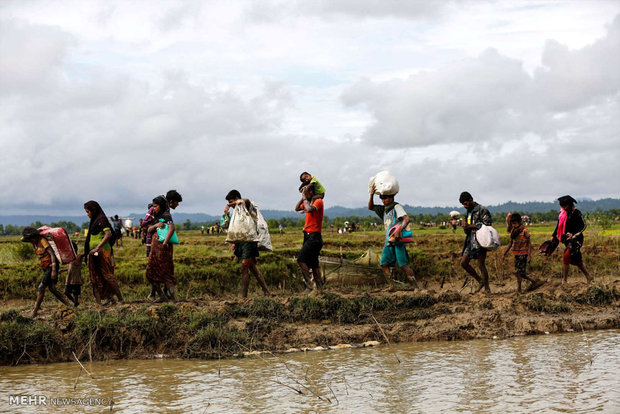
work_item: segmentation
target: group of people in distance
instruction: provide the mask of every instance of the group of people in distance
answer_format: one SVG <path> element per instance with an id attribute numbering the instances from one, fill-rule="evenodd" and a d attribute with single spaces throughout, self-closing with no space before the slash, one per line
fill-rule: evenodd
<path id="1" fill-rule="evenodd" d="M 91 200 L 83 205 L 90 221 L 83 250 L 69 266 L 65 295 L 56 289 L 59 267 L 58 261 L 48 241 L 34 227 L 23 228 L 22 241 L 31 243 L 40 261 L 43 274 L 33 312 L 36 317 L 47 287 L 58 300 L 69 306 L 68 297 L 77 307 L 82 284 L 81 271 L 83 259 L 87 262 L 94 296 L 98 305 L 124 301 L 114 273 L 114 252 L 115 232 L 98 202 Z M 148 259 L 145 277 L 152 287 L 149 299 L 158 301 L 177 300 L 173 258 L 174 244 L 178 243 L 174 224 L 170 210 L 176 208 L 183 199 L 176 190 L 169 190 L 166 195 L 154 197 L 141 224 L 146 234 L 146 252 Z M 319 256 L 323 246 L 322 231 L 325 189 L 317 179 L 305 171 L 300 177 L 302 183 L 299 188 L 302 196 L 295 206 L 295 210 L 305 215 L 302 246 L 296 258 L 303 277 L 307 293 L 323 287 L 324 283 L 319 264 Z M 379 194 L 381 204 L 374 204 L 376 188 L 373 184 L 367 207 L 383 220 L 385 233 L 380 265 L 390 288 L 395 288 L 390 269 L 397 266 L 403 270 L 407 280 L 415 289 L 419 286 L 410 265 L 404 237 L 408 230 L 409 218 L 403 207 L 395 201 L 395 195 Z M 486 265 L 487 250 L 480 246 L 475 234 L 483 225 L 492 226 L 492 216 L 487 208 L 477 203 L 469 192 L 461 192 L 459 201 L 467 211 L 462 224 L 466 236 L 461 254 L 461 267 L 478 282 L 477 292 L 483 289 L 490 293 L 489 277 Z M 593 278 L 586 269 L 581 253 L 586 225 L 581 213 L 575 206 L 576 200 L 569 195 L 558 198 L 561 208 L 556 227 L 549 241 L 550 253 L 561 242 L 566 246 L 563 255 L 563 283 L 567 282 L 570 265 L 576 266 L 583 272 L 589 284 Z M 534 290 L 545 282 L 528 276 L 527 265 L 533 256 L 530 235 L 519 213 L 512 213 L 507 220 L 510 241 L 502 257 L 513 251 L 518 292 L 522 291 L 522 279 L 530 281 L 529 290 Z M 242 297 L 247 298 L 251 274 L 255 277 L 264 294 L 271 295 L 265 279 L 256 264 L 259 256 L 258 241 L 244 241 L 231 243 L 231 250 L 241 264 Z M 241 203 L 251 212 L 255 207 L 252 202 L 233 189 L 225 197 L 227 203 L 223 213 L 232 219 L 237 205 Z M 471 264 L 472 259 L 477 262 L 480 275 Z"/>

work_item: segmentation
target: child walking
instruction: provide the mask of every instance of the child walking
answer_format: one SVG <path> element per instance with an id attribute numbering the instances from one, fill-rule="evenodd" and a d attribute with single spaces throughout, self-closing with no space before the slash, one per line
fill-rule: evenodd
<path id="1" fill-rule="evenodd" d="M 532 291 L 543 285 L 545 282 L 538 279 L 533 279 L 527 276 L 527 263 L 531 263 L 532 244 L 531 246 L 530 234 L 526 227 L 523 225 L 521 215 L 515 212 L 509 216 L 509 220 L 510 242 L 507 247 L 502 258 L 503 261 L 508 253 L 511 249 L 514 256 L 515 268 L 515 275 L 517 279 L 517 292 L 522 293 L 522 278 L 532 282 L 528 288 L 527 291 Z"/>
<path id="2" fill-rule="evenodd" d="M 40 234 L 38 230 L 32 227 L 25 227 L 22 232 L 21 242 L 32 243 L 36 254 L 39 258 L 41 267 L 43 271 L 43 277 L 38 287 L 38 294 L 32 314 L 32 318 L 36 317 L 44 296 L 46 286 L 57 299 L 67 306 L 71 306 L 59 290 L 55 289 L 58 278 L 58 274 L 59 264 L 53 251 L 48 241 Z"/>
<path id="3" fill-rule="evenodd" d="M 84 255 L 80 253 L 76 255 L 76 259 L 68 265 L 68 271 L 65 286 L 65 294 L 74 304 L 76 308 L 79 304 L 79 297 L 81 293 L 81 287 L 83 283 L 81 274 L 82 268 L 82 264 Z M 78 248 L 76 243 L 72 242 L 72 243 L 77 254 Z"/>

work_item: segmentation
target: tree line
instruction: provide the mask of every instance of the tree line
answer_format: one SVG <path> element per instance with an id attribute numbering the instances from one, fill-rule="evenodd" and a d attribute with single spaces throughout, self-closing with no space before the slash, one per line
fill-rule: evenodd
<path id="1" fill-rule="evenodd" d="M 378 216 L 370 215 L 366 216 L 360 216 L 338 217 L 332 218 L 325 216 L 323 222 L 323 227 L 344 228 L 347 221 L 350 225 L 354 223 L 358 228 L 366 229 L 381 225 L 381 221 Z M 595 223 L 605 229 L 610 227 L 620 220 L 620 209 L 611 209 L 609 210 L 584 213 L 584 217 L 591 223 Z M 276 232 L 281 224 L 284 229 L 301 228 L 304 224 L 304 218 L 283 217 L 279 219 L 271 219 L 267 220 L 269 227 L 272 231 Z M 47 223 L 36 221 L 30 225 L 36 228 L 46 225 L 65 228 L 70 235 L 88 228 L 88 222 L 84 222 L 80 225 L 70 221 L 62 221 Z M 450 220 L 449 214 L 439 213 L 434 215 L 428 214 L 413 214 L 409 213 L 412 223 L 433 223 L 437 225 Z M 550 211 L 533 213 L 519 212 L 523 215 L 528 215 L 533 223 L 541 223 L 556 222 L 558 215 L 558 210 L 548 210 Z M 189 219 L 179 225 L 180 230 L 200 230 L 202 226 L 206 228 L 219 224 L 219 222 L 191 222 Z M 8 225 L 0 224 L 0 235 L 20 235 L 24 226 Z M 496 222 L 502 222 L 508 212 L 493 213 Z"/>

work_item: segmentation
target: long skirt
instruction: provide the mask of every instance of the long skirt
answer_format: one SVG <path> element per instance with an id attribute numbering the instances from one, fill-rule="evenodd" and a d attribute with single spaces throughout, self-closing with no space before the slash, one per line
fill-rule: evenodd
<path id="1" fill-rule="evenodd" d="M 88 262 L 90 278 L 93 288 L 93 292 L 98 292 L 101 300 L 104 300 L 109 298 L 119 291 L 119 287 L 114 275 L 114 265 L 111 250 L 100 250 L 97 256 L 91 255 Z"/>
<path id="2" fill-rule="evenodd" d="M 157 235 L 153 235 L 151 249 L 146 270 L 146 277 L 149 282 L 153 284 L 163 283 L 170 287 L 174 287 L 177 283 L 174 274 L 173 251 L 173 244 L 169 243 L 165 247 L 158 239 Z"/>

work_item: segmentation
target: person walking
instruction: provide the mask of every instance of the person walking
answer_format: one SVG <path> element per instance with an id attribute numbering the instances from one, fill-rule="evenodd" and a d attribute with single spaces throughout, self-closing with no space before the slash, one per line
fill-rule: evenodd
<path id="1" fill-rule="evenodd" d="M 230 246 L 238 261 L 241 262 L 242 292 L 242 297 L 247 298 L 250 280 L 250 272 L 254 275 L 263 292 L 267 296 L 271 296 L 264 278 L 262 274 L 257 267 L 257 259 L 259 256 L 258 241 L 245 241 L 241 242 L 235 242 Z M 244 204 L 249 213 L 255 218 L 256 214 L 252 215 L 254 208 L 250 200 L 246 198 L 242 198 L 240 192 L 233 189 L 225 197 L 227 204 L 224 210 L 224 215 L 230 218 L 229 222 L 232 223 L 233 217 L 237 204 Z"/>
<path id="2" fill-rule="evenodd" d="M 467 273 L 473 277 L 479 284 L 476 293 L 484 288 L 486 293 L 490 293 L 489 280 L 488 272 L 485 264 L 487 255 L 487 251 L 479 245 L 476 239 L 476 231 L 480 229 L 483 225 L 492 226 L 492 216 L 488 209 L 474 201 L 472 196 L 469 192 L 465 191 L 460 194 L 459 201 L 467 210 L 467 214 L 463 224 L 464 231 L 466 236 L 462 253 L 462 258 L 460 263 Z M 479 276 L 475 269 L 470 265 L 470 260 L 477 260 L 481 276 Z"/>
<path id="3" fill-rule="evenodd" d="M 78 253 L 78 247 L 76 243 L 72 242 L 76 255 L 75 259 L 68 265 L 67 274 L 64 293 L 74 304 L 76 308 L 79 304 L 79 297 L 81 293 L 81 287 L 83 283 L 81 272 L 84 255 L 82 253 Z"/>
<path id="4" fill-rule="evenodd" d="M 173 250 L 173 244 L 171 240 L 175 231 L 175 226 L 169 208 L 168 202 L 164 196 L 159 196 L 153 199 L 154 220 L 147 230 L 151 235 L 151 250 L 148 259 L 146 271 L 146 278 L 152 286 L 155 293 L 159 296 L 159 300 L 164 300 L 169 299 L 175 301 L 177 300 L 176 291 L 176 286 L 177 282 L 174 273 Z M 165 227 L 168 226 L 168 230 L 162 241 L 156 231 Z M 149 298 L 154 299 L 153 290 Z M 161 283 L 165 288 L 165 292 L 162 292 Z"/>
<path id="5" fill-rule="evenodd" d="M 590 274 L 584 264 L 581 249 L 584 239 L 583 233 L 586 228 L 586 224 L 582 214 L 575 206 L 576 200 L 568 194 L 558 199 L 561 209 L 555 229 L 550 239 L 551 241 L 558 240 L 565 245 L 565 250 L 563 254 L 563 263 L 562 282 L 566 284 L 571 265 L 578 267 L 586 278 L 587 283 L 591 283 L 594 279 Z"/>
<path id="6" fill-rule="evenodd" d="M 104 299 L 106 305 L 114 302 L 114 296 L 122 303 L 123 299 L 121 292 L 114 274 L 115 269 L 112 249 L 114 241 L 112 226 L 99 204 L 95 200 L 90 200 L 84 204 L 84 208 L 90 220 L 88 231 L 84 246 L 84 256 L 88 263 L 89 273 L 90 278 L 93 288 L 93 294 L 99 306 Z"/>
<path id="7" fill-rule="evenodd" d="M 314 186 L 310 185 L 302 188 L 302 199 L 296 204 L 295 211 L 301 212 L 305 213 L 305 222 L 303 232 L 303 243 L 298 255 L 297 261 L 304 278 L 307 293 L 311 292 L 314 288 L 311 280 L 310 271 L 312 271 L 312 276 L 318 290 L 322 290 L 323 282 L 319 264 L 319 256 L 323 245 L 322 234 L 322 226 L 324 207 L 323 199 L 316 197 Z"/>
<path id="8" fill-rule="evenodd" d="M 43 271 L 43 276 L 38 286 L 38 293 L 32 313 L 34 319 L 37 315 L 44 297 L 46 287 L 60 301 L 66 306 L 70 306 L 68 301 L 56 287 L 58 276 L 59 264 L 55 255 L 48 241 L 40 234 L 38 230 L 32 227 L 25 227 L 22 232 L 22 236 L 21 241 L 27 243 L 31 243 L 40 262 L 40 266 Z"/>
<path id="9" fill-rule="evenodd" d="M 541 280 L 533 278 L 527 275 L 527 264 L 531 262 L 532 252 L 532 247 L 530 234 L 523 221 L 521 215 L 517 212 L 513 212 L 508 219 L 509 223 L 510 243 L 506 248 L 502 257 L 502 262 L 508 253 L 512 251 L 514 258 L 515 275 L 517 279 L 517 292 L 522 294 L 522 279 L 527 279 L 530 283 L 527 292 L 532 291 L 543 285 L 545 282 Z"/>
<path id="10" fill-rule="evenodd" d="M 395 194 L 390 195 L 384 194 L 379 195 L 382 205 L 374 205 L 374 196 L 376 192 L 376 186 L 373 184 L 370 190 L 370 197 L 368 203 L 368 209 L 375 212 L 384 221 L 385 237 L 385 241 L 380 262 L 381 267 L 385 278 L 388 281 L 390 290 L 395 290 L 394 281 L 391 274 L 391 268 L 397 265 L 403 270 L 406 276 L 406 280 L 416 288 L 418 287 L 416 279 L 413 271 L 409 265 L 409 259 L 405 244 L 398 241 L 402 235 L 402 231 L 406 228 L 410 221 L 409 216 L 401 205 L 395 201 Z M 390 230 L 395 224 L 400 224 L 400 228 L 390 235 Z"/>

